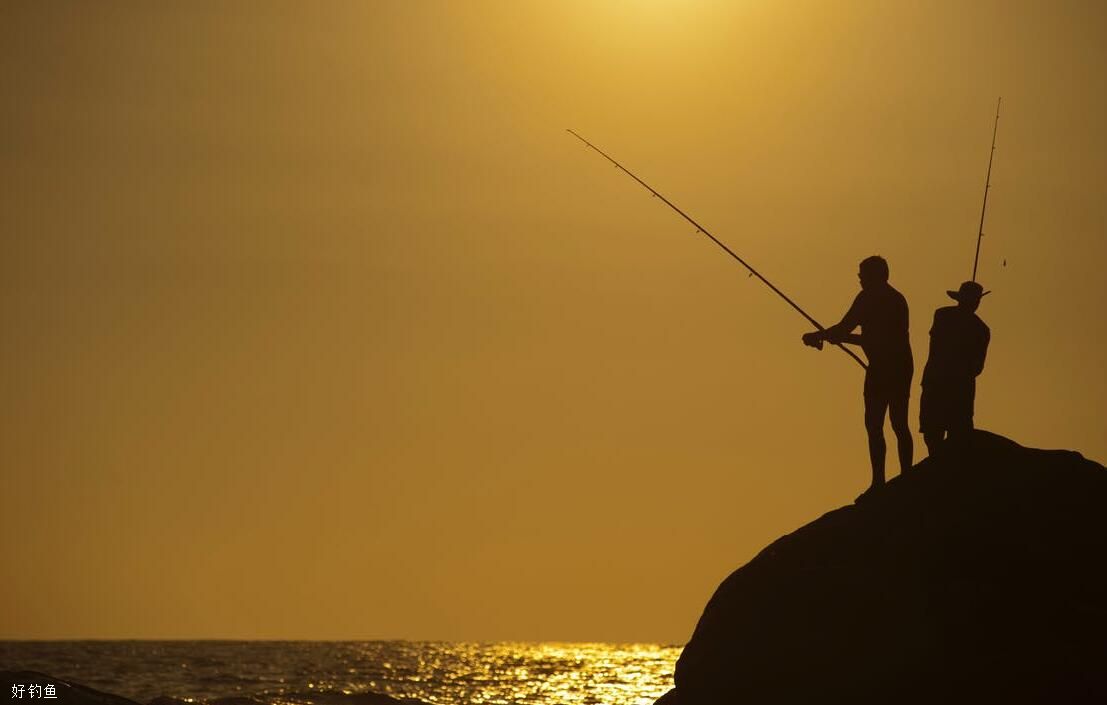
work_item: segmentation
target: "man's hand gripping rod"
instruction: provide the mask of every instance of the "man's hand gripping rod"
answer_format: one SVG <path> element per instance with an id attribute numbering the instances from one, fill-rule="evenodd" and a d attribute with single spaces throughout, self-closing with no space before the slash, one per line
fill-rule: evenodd
<path id="1" fill-rule="evenodd" d="M 774 292 L 783 299 L 821 332 L 826 329 L 809 315 L 792 300 L 728 247 L 667 199 L 607 154 L 572 130 L 568 129 L 569 133 L 600 154 L 662 201 L 695 227 L 699 233 L 704 234 L 714 242 L 749 271 L 751 275 L 758 278 Z M 840 343 L 833 343 L 853 359 L 863 368 L 867 369 L 867 365 L 852 351 L 845 347 Z"/>

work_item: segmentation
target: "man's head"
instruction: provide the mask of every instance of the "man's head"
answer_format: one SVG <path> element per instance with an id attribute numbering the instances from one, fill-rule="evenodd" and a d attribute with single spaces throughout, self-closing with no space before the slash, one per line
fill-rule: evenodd
<path id="1" fill-rule="evenodd" d="M 887 262 L 881 257 L 875 255 L 866 258 L 860 262 L 858 275 L 861 283 L 862 289 L 870 289 L 887 283 L 889 276 L 889 270 Z"/>
<path id="2" fill-rule="evenodd" d="M 958 302 L 960 308 L 966 309 L 971 312 L 975 312 L 979 305 L 981 298 L 989 292 L 985 292 L 982 286 L 974 281 L 966 281 L 962 283 L 957 291 L 947 291 L 948 295 Z"/>

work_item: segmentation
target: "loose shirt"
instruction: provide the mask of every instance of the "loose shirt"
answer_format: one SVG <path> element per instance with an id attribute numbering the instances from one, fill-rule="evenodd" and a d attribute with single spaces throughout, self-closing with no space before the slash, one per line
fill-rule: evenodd
<path id="1" fill-rule="evenodd" d="M 930 334 L 930 350 L 922 381 L 923 386 L 948 383 L 963 383 L 973 380 L 983 369 L 990 337 L 990 329 L 976 314 L 956 306 L 937 308 Z"/>

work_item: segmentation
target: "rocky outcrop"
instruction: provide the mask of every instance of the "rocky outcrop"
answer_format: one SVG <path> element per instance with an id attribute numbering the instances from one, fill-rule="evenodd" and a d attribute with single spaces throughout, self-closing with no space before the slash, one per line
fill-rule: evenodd
<path id="1" fill-rule="evenodd" d="M 675 688 L 659 701 L 662 705 L 700 705 L 786 703 L 1107 703 L 1107 470 L 1074 452 L 1031 450 L 994 434 L 978 431 L 968 441 L 923 461 L 866 502 L 836 510 L 772 544 L 719 585 L 676 665 Z"/>

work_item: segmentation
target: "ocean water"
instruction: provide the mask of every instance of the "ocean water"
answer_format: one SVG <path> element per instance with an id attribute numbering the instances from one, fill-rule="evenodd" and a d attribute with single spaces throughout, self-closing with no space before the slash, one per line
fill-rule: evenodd
<path id="1" fill-rule="evenodd" d="M 35 670 L 145 703 L 160 696 L 205 703 L 228 699 L 216 705 L 279 705 L 284 703 L 310 705 L 358 705 L 358 694 L 372 692 L 444 705 L 493 704 L 591 705 L 649 705 L 672 686 L 673 669 L 681 647 L 643 644 L 477 643 L 418 642 L 131 641 L 23 642 L 0 642 L 0 670 Z"/>

